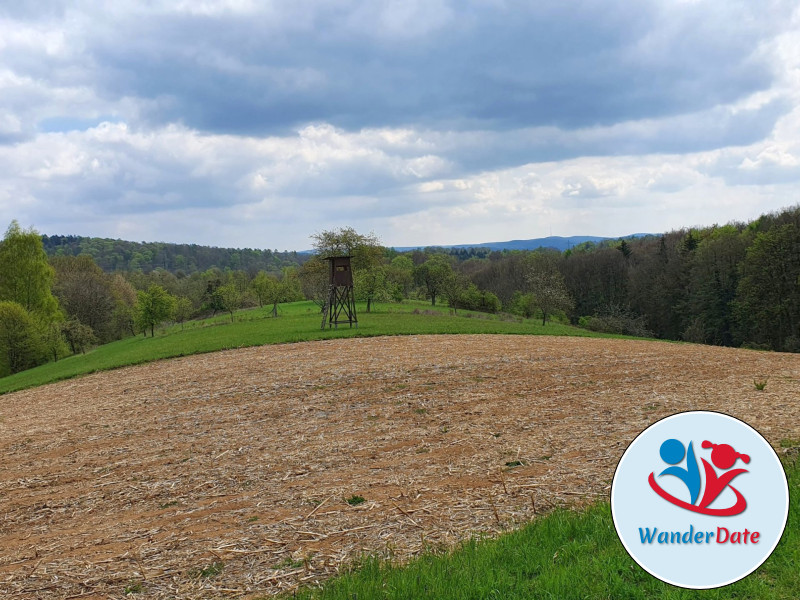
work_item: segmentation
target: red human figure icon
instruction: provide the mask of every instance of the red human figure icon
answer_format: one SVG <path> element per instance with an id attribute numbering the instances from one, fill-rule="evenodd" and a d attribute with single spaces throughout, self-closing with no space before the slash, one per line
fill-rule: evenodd
<path id="1" fill-rule="evenodd" d="M 736 476 L 749 471 L 745 469 L 736 469 L 726 472 L 719 476 L 714 469 L 705 459 L 701 459 L 705 470 L 706 482 L 704 494 L 699 506 L 704 508 L 711 504 Z M 702 449 L 713 448 L 711 455 L 712 462 L 718 469 L 730 469 L 739 458 L 747 465 L 750 461 L 750 457 L 746 454 L 738 453 L 729 444 L 714 444 L 707 440 L 702 442 Z M 730 514 L 738 514 L 746 508 L 746 501 L 737 489 L 730 486 L 732 491 L 736 494 L 737 502 L 733 508 L 737 511 Z"/>

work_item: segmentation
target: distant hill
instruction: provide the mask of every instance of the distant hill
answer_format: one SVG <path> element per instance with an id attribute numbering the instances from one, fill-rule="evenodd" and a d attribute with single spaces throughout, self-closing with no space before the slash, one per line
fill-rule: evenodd
<path id="1" fill-rule="evenodd" d="M 598 243 L 608 240 L 622 239 L 615 238 L 592 236 L 573 236 L 569 237 L 553 236 L 523 240 L 515 240 L 500 242 L 491 242 L 471 244 L 428 246 L 396 247 L 394 249 L 400 252 L 419 249 L 426 247 L 436 247 L 452 249 L 486 248 L 497 251 L 510 250 L 534 250 L 538 248 L 552 248 L 560 251 L 564 251 L 583 243 L 588 242 Z M 643 237 L 653 234 L 639 233 L 623 236 L 626 238 Z"/>
<path id="2" fill-rule="evenodd" d="M 244 270 L 254 274 L 260 270 L 279 273 L 283 267 L 297 266 L 308 260 L 309 256 L 294 252 L 281 252 L 274 250 L 221 248 L 194 244 L 177 244 L 157 242 L 135 242 L 111 239 L 78 236 L 42 235 L 44 250 L 51 256 L 89 254 L 105 272 L 141 270 L 146 273 L 159 268 L 175 273 L 182 272 L 188 275 L 213 268 L 237 270 Z"/>
<path id="3" fill-rule="evenodd" d="M 222 248 L 192 244 L 178 244 L 158 242 L 136 242 L 113 239 L 66 235 L 43 236 L 44 250 L 51 256 L 89 254 L 105 272 L 141 270 L 146 273 L 159 268 L 175 273 L 182 272 L 187 275 L 212 268 L 239 270 L 244 270 L 254 274 L 258 271 L 279 272 L 284 267 L 301 265 L 311 257 L 312 250 L 281 252 L 276 250 L 241 248 Z M 619 238 L 612 238 L 593 236 L 577 236 L 567 237 L 551 236 L 546 238 L 454 245 L 396 247 L 396 251 L 403 252 L 427 247 L 460 250 L 484 248 L 488 250 L 532 250 L 543 247 L 552 248 L 563 251 L 586 242 L 598 243 Z M 625 237 L 641 237 L 650 234 L 633 234 Z"/>

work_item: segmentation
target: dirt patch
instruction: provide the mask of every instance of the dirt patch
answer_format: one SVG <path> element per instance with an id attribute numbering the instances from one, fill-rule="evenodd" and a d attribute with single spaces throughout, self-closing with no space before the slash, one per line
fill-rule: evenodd
<path id="1" fill-rule="evenodd" d="M 278 592 L 330 576 L 364 552 L 406 558 L 423 550 L 450 546 L 472 535 L 492 534 L 515 526 L 556 505 L 579 503 L 607 496 L 614 468 L 625 447 L 644 427 L 663 416 L 688 409 L 721 410 L 750 422 L 775 445 L 783 438 L 800 439 L 800 356 L 680 344 L 598 339 L 485 335 L 477 336 L 420 336 L 335 340 L 245 349 L 172 360 L 95 375 L 0 397 L 0 595 L 18 598 L 121 598 L 133 590 L 151 598 L 250 597 Z M 753 380 L 769 380 L 765 390 L 756 391 Z"/>

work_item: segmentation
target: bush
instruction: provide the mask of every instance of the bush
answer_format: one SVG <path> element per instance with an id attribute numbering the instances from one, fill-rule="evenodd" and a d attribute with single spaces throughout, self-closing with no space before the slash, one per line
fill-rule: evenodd
<path id="1" fill-rule="evenodd" d="M 633 314 L 629 309 L 624 309 L 617 306 L 609 306 L 603 314 L 598 314 L 588 317 L 581 317 L 578 322 L 580 326 L 593 331 L 604 333 L 627 335 L 639 337 L 652 337 L 653 333 L 645 326 L 644 318 Z"/>
<path id="2" fill-rule="evenodd" d="M 30 313 L 22 306 L 15 302 L 5 301 L 0 303 L 0 376 L 16 373 L 38 365 L 46 360 L 47 352 L 40 330 Z"/>

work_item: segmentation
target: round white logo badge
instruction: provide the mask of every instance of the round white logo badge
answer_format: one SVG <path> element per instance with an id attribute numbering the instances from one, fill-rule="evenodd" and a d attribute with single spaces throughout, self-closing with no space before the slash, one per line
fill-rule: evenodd
<path id="1" fill-rule="evenodd" d="M 658 421 L 639 434 L 626 450 L 617 467 L 612 484 L 611 507 L 615 528 L 626 551 L 648 573 L 672 585 L 695 589 L 706 589 L 728 585 L 750 574 L 766 560 L 779 542 L 787 521 L 789 502 L 787 479 L 779 459 L 770 444 L 754 429 L 742 421 L 721 413 L 695 411 L 676 414 Z"/>

